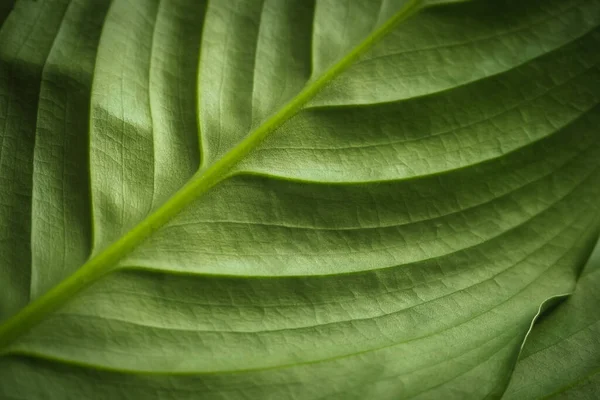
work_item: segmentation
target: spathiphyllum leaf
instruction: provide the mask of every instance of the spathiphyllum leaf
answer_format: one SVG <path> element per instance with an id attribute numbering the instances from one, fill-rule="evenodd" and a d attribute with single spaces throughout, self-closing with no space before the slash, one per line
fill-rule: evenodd
<path id="1" fill-rule="evenodd" d="M 546 396 L 592 400 L 600 394 L 600 261 L 596 256 L 581 275 L 600 230 L 600 0 L 20 0 L 0 10 L 0 398 L 13 400 L 146 399 L 297 399 L 534 399 Z"/>

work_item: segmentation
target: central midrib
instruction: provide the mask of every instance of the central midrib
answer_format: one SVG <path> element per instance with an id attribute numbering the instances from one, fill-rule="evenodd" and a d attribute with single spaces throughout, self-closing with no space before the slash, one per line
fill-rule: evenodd
<path id="1" fill-rule="evenodd" d="M 317 79 L 309 83 L 302 91 L 259 127 L 252 131 L 236 146 L 215 163 L 204 171 L 200 170 L 185 185 L 160 207 L 118 240 L 82 265 L 77 271 L 7 320 L 0 328 L 0 351 L 36 324 L 47 314 L 55 310 L 84 288 L 105 275 L 118 269 L 117 262 L 158 229 L 165 224 L 192 202 L 222 180 L 236 174 L 231 172 L 232 167 L 254 149 L 266 137 L 294 115 L 328 83 L 374 44 L 392 30 L 395 25 L 411 16 L 421 8 L 425 0 L 409 0 L 394 16 L 372 33 L 343 58 L 327 70 Z"/>

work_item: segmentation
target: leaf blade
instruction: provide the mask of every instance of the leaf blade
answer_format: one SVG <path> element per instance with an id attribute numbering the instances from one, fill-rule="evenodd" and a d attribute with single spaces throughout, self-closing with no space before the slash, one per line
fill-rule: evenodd
<path id="1" fill-rule="evenodd" d="M 357 178 L 350 173 L 332 185 L 332 172 L 326 158 L 317 163 L 324 172 L 311 176 L 302 164 L 275 175 L 229 169 L 243 157 L 253 158 L 262 135 L 299 134 L 302 122 L 290 129 L 288 124 L 318 110 L 327 121 L 333 109 L 300 111 L 308 98 L 325 88 L 329 79 L 310 81 L 308 88 L 243 141 L 248 147 L 234 151 L 194 176 L 193 181 L 148 219 L 52 292 L 56 302 L 34 312 L 46 318 L 24 336 L 9 332 L 16 340 L 0 359 L 1 376 L 20 397 L 44 397 L 31 382 L 52 388 L 62 398 L 88 396 L 95 387 L 111 398 L 144 395 L 168 397 L 239 398 L 466 398 L 500 397 L 538 304 L 550 296 L 571 290 L 598 228 L 598 165 L 596 76 L 593 48 L 597 35 L 593 32 L 545 55 L 551 61 L 542 69 L 539 58 L 528 63 L 529 74 L 513 81 L 513 68 L 492 79 L 508 86 L 501 98 L 530 81 L 537 97 L 526 97 L 536 107 L 516 109 L 511 118 L 491 122 L 512 132 L 473 161 L 458 157 L 447 165 L 411 174 L 391 173 L 389 180 Z M 150 46 L 129 47 L 135 64 L 152 78 L 140 81 L 140 101 L 151 109 L 144 114 L 155 140 L 163 119 L 179 110 L 169 101 L 159 108 L 160 97 L 145 98 L 150 86 L 168 88 L 156 80 L 162 36 L 157 33 L 161 4 L 152 3 L 132 20 L 145 26 L 139 39 Z M 426 101 L 445 103 L 432 98 L 408 99 L 388 113 L 392 122 L 410 125 Z M 376 112 L 362 130 L 386 136 Z M 331 127 L 343 127 L 344 119 L 365 110 L 343 109 Z M 282 16 L 268 7 L 281 4 L 265 2 L 260 19 Z M 273 36 L 263 22 L 250 37 Z M 461 97 L 482 91 L 479 81 L 468 85 Z M 359 49 L 333 67 L 343 69 L 363 50 Z M 424 141 L 413 150 L 432 153 L 437 145 Z M 553 7 L 533 2 L 526 15 Z M 253 90 L 261 87 L 261 71 L 253 71 Z M 261 120 L 263 98 L 251 95 Z M 540 130 L 526 138 L 519 124 Z M 499 99 L 480 105 L 490 115 Z M 186 86 L 186 111 L 189 118 L 191 90 Z M 383 2 L 374 5 L 384 10 L 401 3 Z M 26 308 L 19 323 L 34 322 Z M 472 3 L 462 11 L 493 6 Z M 596 3 L 590 3 L 587 18 L 594 18 Z M 298 81 L 306 78 L 306 63 L 301 65 Z M 121 3 L 116 9 L 134 10 L 136 5 Z M 467 140 L 468 132 L 456 131 L 457 140 Z M 365 153 L 356 159 L 367 164 L 371 158 Z M 65 376 L 76 376 L 76 385 L 66 383 Z M 189 75 L 194 57 L 185 58 Z M 278 33 L 274 40 L 288 40 Z M 188 139 L 197 135 L 190 129 Z"/>

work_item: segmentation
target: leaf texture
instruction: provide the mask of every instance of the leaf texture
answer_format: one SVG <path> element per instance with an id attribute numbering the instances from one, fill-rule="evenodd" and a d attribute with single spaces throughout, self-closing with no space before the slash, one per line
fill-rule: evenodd
<path id="1" fill-rule="evenodd" d="M 576 358 L 587 351 L 598 354 L 594 337 L 595 272 L 589 267 L 575 290 L 577 279 L 599 235 L 599 206 L 600 0 L 451 1 L 385 0 L 245 0 L 208 2 L 193 0 L 19 0 L 0 29 L 0 322 L 0 397 L 8 399 L 345 399 L 534 398 L 567 388 L 582 396 L 593 391 L 597 357 Z M 529 332 L 531 324 L 545 300 L 576 290 L 573 297 L 552 310 Z M 569 367 L 558 381 L 546 370 L 548 363 Z"/>
<path id="2" fill-rule="evenodd" d="M 582 277 L 573 296 L 560 305 L 550 314 L 544 316 L 528 338 L 525 347 L 504 398 L 509 399 L 529 398 L 592 399 L 596 397 L 600 386 L 600 344 L 598 340 L 600 325 L 598 310 L 600 299 L 597 289 L 600 282 L 600 246 L 597 246 L 585 269 Z"/>

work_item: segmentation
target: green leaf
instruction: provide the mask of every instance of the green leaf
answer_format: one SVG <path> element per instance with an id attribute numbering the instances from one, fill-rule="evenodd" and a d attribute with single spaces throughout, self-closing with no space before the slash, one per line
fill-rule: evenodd
<path id="1" fill-rule="evenodd" d="M 598 312 L 600 308 L 600 296 L 598 290 L 600 283 L 600 246 L 597 246 L 586 267 L 574 294 L 539 322 L 528 337 L 524 349 L 504 398 L 509 399 L 538 398 L 595 399 L 600 388 L 600 316 Z"/>
<path id="2" fill-rule="evenodd" d="M 547 300 L 573 291 L 599 232 L 600 94 L 600 0 L 450 1 L 390 0 L 245 0 L 227 1 L 169 0 L 19 0 L 0 31 L 0 397 L 10 399 L 314 399 L 501 398 L 515 369 L 508 395 L 538 396 L 579 381 L 592 386 L 593 360 L 553 380 L 535 352 L 552 338 L 565 336 L 563 309 L 582 297 L 592 305 L 593 272 L 586 273 L 573 299 L 552 310 L 529 334 L 531 323 Z M 566 311 L 579 326 L 594 317 Z M 586 340 L 572 345 L 599 354 Z"/>

